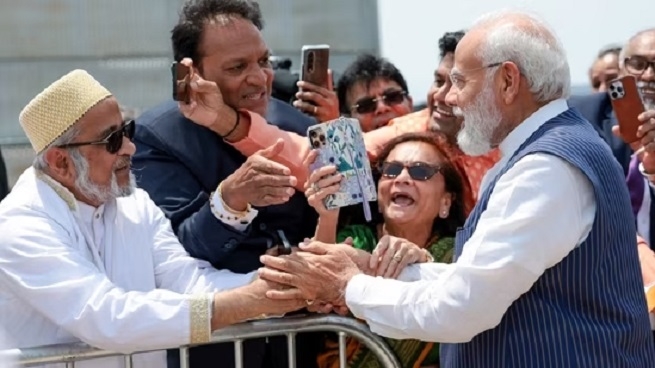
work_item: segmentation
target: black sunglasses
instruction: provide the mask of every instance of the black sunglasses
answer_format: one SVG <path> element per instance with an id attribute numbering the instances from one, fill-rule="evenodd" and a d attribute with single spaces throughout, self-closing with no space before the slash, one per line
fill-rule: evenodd
<path id="1" fill-rule="evenodd" d="M 105 139 L 99 141 L 87 142 L 78 142 L 57 146 L 60 148 L 66 148 L 77 147 L 87 145 L 105 145 L 106 149 L 109 153 L 114 154 L 118 152 L 122 148 L 123 140 L 123 136 L 131 140 L 133 139 L 135 132 L 135 124 L 134 120 L 129 120 L 131 121 L 126 122 L 117 130 L 108 135 Z"/>
<path id="2" fill-rule="evenodd" d="M 366 97 L 359 100 L 352 106 L 351 111 L 357 112 L 359 114 L 364 114 L 373 112 L 376 110 L 378 101 L 382 101 L 385 105 L 390 106 L 398 105 L 404 101 L 407 92 L 400 90 L 385 91 L 379 98 L 375 97 Z"/>
<path id="3" fill-rule="evenodd" d="M 381 173 L 383 177 L 390 178 L 395 178 L 400 175 L 405 168 L 407 169 L 409 175 L 413 180 L 422 181 L 430 180 L 440 169 L 440 167 L 421 162 L 415 162 L 407 165 L 399 162 L 391 162 L 384 162 L 381 167 Z"/>

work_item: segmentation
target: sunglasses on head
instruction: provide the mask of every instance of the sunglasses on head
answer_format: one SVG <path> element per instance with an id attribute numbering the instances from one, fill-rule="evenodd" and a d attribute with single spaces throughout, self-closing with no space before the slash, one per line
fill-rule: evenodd
<path id="1" fill-rule="evenodd" d="M 377 105 L 378 101 L 382 101 L 385 105 L 390 106 L 398 105 L 404 101 L 407 92 L 401 90 L 385 91 L 380 97 L 366 97 L 359 100 L 352 106 L 351 110 L 360 114 L 364 114 L 373 112 L 377 109 Z"/>
<path id="2" fill-rule="evenodd" d="M 388 178 L 395 178 L 401 174 L 404 169 L 407 169 L 409 176 L 414 180 L 421 181 L 425 181 L 430 179 L 438 172 L 440 168 L 423 162 L 416 162 L 408 164 L 404 164 L 399 162 L 392 161 L 390 162 L 384 162 L 381 167 L 382 176 Z"/>
<path id="3" fill-rule="evenodd" d="M 60 148 L 68 148 L 89 145 L 105 145 L 106 150 L 110 153 L 113 154 L 117 153 L 122 147 L 123 143 L 123 136 L 131 140 L 133 139 L 135 132 L 135 124 L 134 120 L 129 120 L 131 121 L 124 122 L 122 126 L 117 130 L 111 133 L 105 138 L 99 141 L 85 142 L 78 142 L 57 146 Z"/>

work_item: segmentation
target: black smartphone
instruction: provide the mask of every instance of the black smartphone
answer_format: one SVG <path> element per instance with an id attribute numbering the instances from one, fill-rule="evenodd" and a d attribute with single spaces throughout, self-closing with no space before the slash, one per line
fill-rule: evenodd
<path id="1" fill-rule="evenodd" d="M 173 99 L 176 101 L 180 101 L 188 104 L 190 101 L 189 85 L 188 85 L 191 72 L 190 68 L 178 62 L 173 62 L 171 66 Z"/>

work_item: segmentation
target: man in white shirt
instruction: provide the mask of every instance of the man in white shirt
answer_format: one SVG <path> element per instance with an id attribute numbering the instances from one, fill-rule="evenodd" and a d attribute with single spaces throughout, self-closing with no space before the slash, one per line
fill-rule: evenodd
<path id="1" fill-rule="evenodd" d="M 136 149 L 130 139 L 134 133 L 134 122 L 123 123 L 116 98 L 85 71 L 75 70 L 55 82 L 34 98 L 21 112 L 20 122 L 37 154 L 33 167 L 24 172 L 10 194 L 0 205 L 0 310 L 2 327 L 12 339 L 16 348 L 82 341 L 98 348 L 125 353 L 136 351 L 161 349 L 208 342 L 212 331 L 231 324 L 269 314 L 280 314 L 299 309 L 305 305 L 303 301 L 268 301 L 264 292 L 277 285 L 249 275 L 216 270 L 208 263 L 190 257 L 180 244 L 164 214 L 141 189 L 135 188 L 129 160 Z M 165 367 L 167 354 L 162 352 L 134 355 L 134 367 Z M 77 363 L 77 367 L 121 367 L 122 358 L 114 357 Z"/>
<path id="2" fill-rule="evenodd" d="M 260 270 L 260 277 L 290 285 L 297 289 L 268 291 L 270 298 L 303 298 L 347 306 L 356 317 L 366 320 L 373 332 L 396 339 L 409 338 L 441 342 L 441 367 L 651 367 L 655 358 L 637 257 L 634 222 L 621 168 L 591 125 L 565 102 L 570 90 L 570 73 L 563 47 L 549 27 L 534 17 L 514 11 L 490 14 L 479 20 L 458 45 L 451 77 L 453 86 L 446 99 L 466 121 L 458 136 L 458 144 L 466 154 L 480 155 L 497 146 L 503 155 L 499 163 L 487 173 L 481 187 L 478 203 L 457 238 L 453 264 L 432 263 L 408 266 L 397 281 L 363 275 L 341 245 L 309 244 L 300 247 L 306 251 L 278 258 L 262 256 L 266 268 Z"/>

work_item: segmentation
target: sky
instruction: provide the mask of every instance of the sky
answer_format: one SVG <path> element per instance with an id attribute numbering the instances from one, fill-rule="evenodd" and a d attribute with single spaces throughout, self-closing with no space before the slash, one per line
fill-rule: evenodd
<path id="1" fill-rule="evenodd" d="M 399 68 L 407 80 L 411 94 L 417 103 L 424 102 L 438 59 L 438 39 L 446 32 L 467 28 L 479 16 L 486 12 L 508 8 L 526 10 L 538 15 L 550 24 L 560 38 L 567 52 L 571 71 L 572 85 L 585 88 L 588 84 L 588 69 L 598 51 L 608 44 L 625 42 L 630 36 L 643 29 L 655 27 L 655 1 L 651 0 L 465 0 L 448 1 L 428 0 L 378 0 L 378 12 L 381 53 Z"/>

